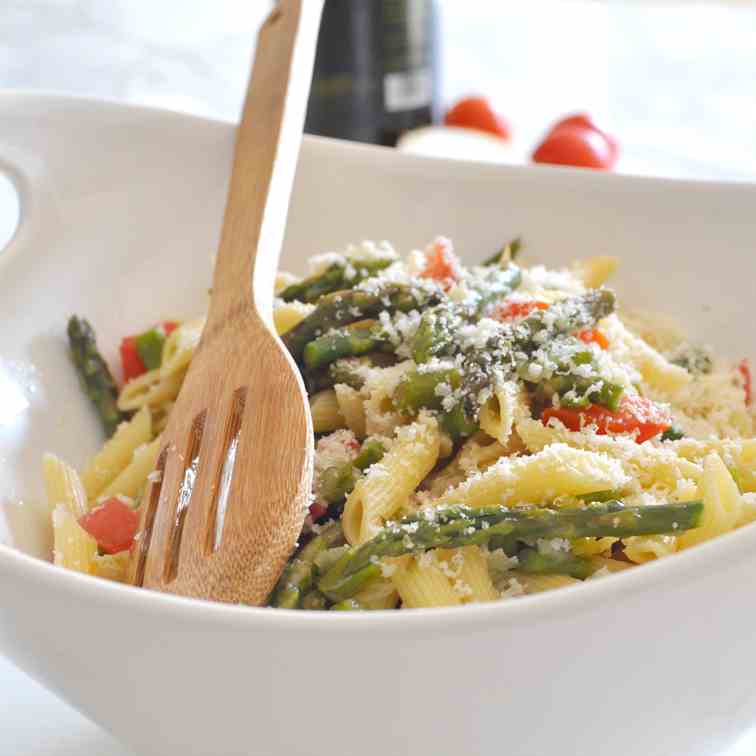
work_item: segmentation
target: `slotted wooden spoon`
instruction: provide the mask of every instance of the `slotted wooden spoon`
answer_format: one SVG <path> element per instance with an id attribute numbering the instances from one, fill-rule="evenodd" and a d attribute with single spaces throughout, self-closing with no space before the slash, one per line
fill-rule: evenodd
<path id="1" fill-rule="evenodd" d="M 192 597 L 257 605 L 264 603 L 299 536 L 307 508 L 313 465 L 313 433 L 306 393 L 296 365 L 274 333 L 272 322 L 273 288 L 302 133 L 322 0 L 281 0 L 261 28 L 237 140 L 208 317 L 202 338 L 163 436 L 164 443 L 153 481 L 145 493 L 139 537 L 131 558 L 129 576 L 133 584 Z"/>

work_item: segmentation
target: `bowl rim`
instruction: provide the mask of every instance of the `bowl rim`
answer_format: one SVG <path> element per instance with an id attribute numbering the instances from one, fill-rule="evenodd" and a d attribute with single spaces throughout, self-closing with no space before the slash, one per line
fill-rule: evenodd
<path id="1" fill-rule="evenodd" d="M 515 601 L 504 601 L 399 612 L 393 610 L 347 613 L 314 612 L 223 604 L 145 590 L 66 570 L 0 543 L 0 572 L 10 579 L 33 582 L 42 587 L 80 599 L 150 615 L 171 616 L 229 628 L 269 628 L 284 632 L 321 629 L 331 632 L 371 633 L 379 626 L 383 632 L 417 632 L 424 635 L 437 629 L 452 632 L 487 629 L 494 625 L 536 621 L 582 613 L 602 604 L 612 607 L 614 596 L 627 597 L 694 580 L 696 575 L 730 569 L 751 556 L 756 548 L 756 525 L 746 526 L 680 553 L 608 577 L 534 595 L 520 597 Z M 380 162 L 381 170 L 417 173 L 434 176 L 467 175 L 486 181 L 508 174 L 526 182 L 549 180 L 567 185 L 598 182 L 629 184 L 634 187 L 664 187 L 716 193 L 724 191 L 751 192 L 756 196 L 756 182 L 733 180 L 701 181 L 690 179 L 601 173 L 566 167 L 490 164 L 403 153 L 389 148 L 305 135 L 302 150 L 340 157 L 372 167 Z M 233 122 L 114 100 L 41 91 L 7 90 L 0 92 L 0 107 L 53 105 L 83 111 L 134 112 L 148 119 L 187 121 L 200 128 L 233 129 Z"/>

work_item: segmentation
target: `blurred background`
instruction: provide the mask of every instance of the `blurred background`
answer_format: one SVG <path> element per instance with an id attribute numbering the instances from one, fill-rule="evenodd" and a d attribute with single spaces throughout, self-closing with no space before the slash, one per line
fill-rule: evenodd
<path id="1" fill-rule="evenodd" d="M 756 2 L 679 1 L 671 4 L 634 0 L 464 0 L 418 1 L 433 8 L 435 31 L 436 94 L 433 113 L 438 120 L 461 96 L 483 94 L 511 128 L 506 152 L 444 142 L 414 146 L 422 151 L 475 152 L 481 158 L 526 161 L 551 124 L 564 115 L 584 110 L 621 143 L 621 158 L 614 170 L 670 176 L 754 180 L 756 168 Z M 0 87 L 53 90 L 153 105 L 230 120 L 237 118 L 248 72 L 255 31 L 271 4 L 268 0 L 3 0 L 0 4 Z M 329 49 L 345 38 L 334 33 Z"/>

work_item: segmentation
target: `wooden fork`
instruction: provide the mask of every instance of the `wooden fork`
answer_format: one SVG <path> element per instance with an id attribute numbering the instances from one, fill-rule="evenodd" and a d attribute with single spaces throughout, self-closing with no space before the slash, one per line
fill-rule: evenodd
<path id="1" fill-rule="evenodd" d="M 237 140 L 208 317 L 202 338 L 162 437 L 164 442 L 153 479 L 144 495 L 140 533 L 130 561 L 129 576 L 133 584 L 191 597 L 256 605 L 264 603 L 296 543 L 306 514 L 312 480 L 313 434 L 307 396 L 296 365 L 274 332 L 272 321 L 273 288 L 302 133 L 322 0 L 280 0 L 259 32 L 255 59 Z"/>

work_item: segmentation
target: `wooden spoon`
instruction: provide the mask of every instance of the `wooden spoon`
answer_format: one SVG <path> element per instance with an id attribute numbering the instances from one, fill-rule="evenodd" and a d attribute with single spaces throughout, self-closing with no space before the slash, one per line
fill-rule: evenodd
<path id="1" fill-rule="evenodd" d="M 237 140 L 208 317 L 201 340 L 165 430 L 155 478 L 145 493 L 140 532 L 128 572 L 132 584 L 192 597 L 257 605 L 265 602 L 299 536 L 307 510 L 313 470 L 313 432 L 306 392 L 295 363 L 273 331 L 272 319 L 273 288 L 302 133 L 322 0 L 281 0 L 259 31 L 256 54 Z"/>

